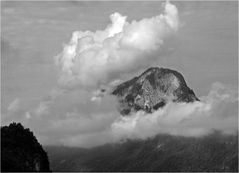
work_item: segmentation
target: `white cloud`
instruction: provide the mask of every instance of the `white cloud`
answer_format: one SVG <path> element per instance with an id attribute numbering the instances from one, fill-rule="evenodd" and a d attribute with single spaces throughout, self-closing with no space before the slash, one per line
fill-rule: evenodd
<path id="1" fill-rule="evenodd" d="M 229 105 L 233 105 L 233 109 L 235 109 L 238 102 L 238 93 L 234 91 L 229 89 L 223 85 L 219 83 L 214 83 L 208 95 L 200 98 L 202 100 L 191 103 L 170 103 L 166 105 L 163 109 L 160 109 L 151 114 L 148 114 L 144 112 L 138 112 L 131 116 L 125 117 L 121 117 L 116 121 L 112 125 L 113 133 L 116 139 L 127 138 L 145 138 L 153 136 L 159 133 L 166 133 L 174 135 L 193 136 L 197 136 L 204 135 L 208 133 L 213 129 L 221 130 L 225 133 L 232 133 L 237 131 L 238 127 L 238 119 L 237 115 L 234 111 L 229 109 Z"/>
<path id="2" fill-rule="evenodd" d="M 32 111 L 34 114 L 39 116 L 49 114 L 49 108 L 50 108 L 52 104 L 54 104 L 56 98 L 61 97 L 59 96 L 65 95 L 63 94 L 67 92 L 63 89 L 57 88 L 53 88 L 50 93 L 47 99 L 44 100 L 40 102 L 38 106 Z"/>
<path id="3" fill-rule="evenodd" d="M 15 98 L 9 105 L 7 109 L 9 113 L 12 112 L 12 113 L 17 111 L 18 109 L 19 111 L 20 105 L 20 99 L 19 98 Z"/>
<path id="4" fill-rule="evenodd" d="M 35 110 L 35 112 L 33 112 L 37 115 L 41 115 L 50 113 L 48 111 L 48 106 L 49 102 L 41 102 Z"/>
<path id="5" fill-rule="evenodd" d="M 28 112 L 25 113 L 25 118 L 27 119 L 31 119 L 31 114 Z"/>
<path id="6" fill-rule="evenodd" d="M 154 60 L 155 56 L 148 56 L 152 51 L 156 51 L 163 43 L 167 37 L 177 31 L 179 23 L 178 18 L 178 9 L 172 4 L 168 2 L 164 4 L 164 13 L 150 18 L 145 18 L 139 21 L 133 21 L 130 23 L 126 21 L 127 17 L 117 13 L 112 14 L 110 17 L 112 23 L 107 26 L 105 30 L 93 32 L 89 31 L 81 32 L 83 31 L 75 31 L 72 35 L 70 43 L 65 46 L 63 52 L 56 57 L 56 63 L 60 66 L 61 72 L 59 83 L 65 87 L 70 87 L 79 86 L 88 90 L 97 88 L 101 85 L 107 85 L 117 79 L 120 79 L 121 74 L 128 73 L 148 64 Z"/>

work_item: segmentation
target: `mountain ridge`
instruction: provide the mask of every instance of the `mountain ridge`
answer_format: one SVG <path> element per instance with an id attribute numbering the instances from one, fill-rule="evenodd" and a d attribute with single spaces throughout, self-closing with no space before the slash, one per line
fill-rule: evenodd
<path id="1" fill-rule="evenodd" d="M 212 132 L 212 133 L 202 137 L 190 137 L 176 136 L 165 134 L 158 134 L 157 136 L 143 140 L 139 139 L 129 139 L 121 143 L 111 143 L 91 148 L 70 147 L 58 146 L 46 146 L 44 147 L 48 153 L 52 171 L 83 171 L 90 172 L 88 171 L 105 172 L 152 172 L 196 172 L 238 172 L 238 134 L 234 135 L 225 135 L 217 131 Z"/>

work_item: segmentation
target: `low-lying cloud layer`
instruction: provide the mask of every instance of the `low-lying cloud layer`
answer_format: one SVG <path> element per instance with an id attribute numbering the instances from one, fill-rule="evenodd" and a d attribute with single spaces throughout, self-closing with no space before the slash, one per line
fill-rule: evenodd
<path id="1" fill-rule="evenodd" d="M 127 117 L 122 117 L 118 112 L 116 108 L 117 102 L 113 96 L 104 96 L 100 102 L 91 102 L 89 93 L 82 91 L 75 91 L 61 95 L 58 99 L 51 103 L 51 106 L 40 115 L 35 111 L 28 112 L 22 122 L 26 127 L 30 127 L 34 132 L 42 144 L 90 147 L 105 144 L 105 143 L 118 142 L 124 139 L 145 139 L 161 133 L 165 133 L 174 135 L 191 136 L 200 136 L 208 134 L 213 130 L 218 130 L 228 134 L 233 134 L 237 132 L 238 126 L 238 94 L 236 90 L 228 87 L 220 83 L 214 83 L 208 95 L 200 97 L 201 102 L 185 103 L 170 103 L 161 109 L 149 114 L 142 112 L 137 112 Z"/>
<path id="2" fill-rule="evenodd" d="M 117 13 L 115 13 L 110 16 L 111 24 L 108 25 L 105 30 L 93 32 L 89 31 L 76 31 L 73 33 L 69 44 L 65 45 L 63 52 L 56 57 L 56 64 L 58 64 L 61 72 L 59 80 L 60 85 L 67 88 L 76 87 L 77 86 L 82 88 L 93 89 L 97 88 L 101 85 L 108 85 L 115 80 L 120 79 L 122 74 L 128 73 L 153 62 L 160 55 L 154 56 L 148 56 L 151 54 L 161 46 L 166 38 L 177 31 L 179 24 L 177 7 L 167 1 L 164 5 L 164 13 L 150 18 L 145 18 L 139 21 L 133 21 L 130 23 L 126 21 L 127 17 Z"/>
<path id="3" fill-rule="evenodd" d="M 236 92 L 231 90 L 227 88 L 223 85 L 219 83 L 213 83 L 211 90 L 207 96 L 201 97 L 201 101 L 197 101 L 192 103 L 170 103 L 166 105 L 163 109 L 160 109 L 153 113 L 149 114 L 142 112 L 136 112 L 133 116 L 127 117 L 122 117 L 117 121 L 112 124 L 112 129 L 117 139 L 122 138 L 140 138 L 144 139 L 155 135 L 159 133 L 166 133 L 174 135 L 193 136 L 199 136 L 207 134 L 213 130 L 219 130 L 225 133 L 236 133 L 238 125 L 238 121 L 237 112 L 233 112 L 230 108 L 237 105 L 238 101 L 238 97 Z"/>

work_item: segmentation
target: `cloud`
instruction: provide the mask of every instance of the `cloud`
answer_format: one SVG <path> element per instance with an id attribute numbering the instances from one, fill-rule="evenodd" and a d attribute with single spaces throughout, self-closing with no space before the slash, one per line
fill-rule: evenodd
<path id="1" fill-rule="evenodd" d="M 20 99 L 19 98 L 15 98 L 9 105 L 7 109 L 7 110 L 10 114 L 11 111 L 12 113 L 17 111 L 18 109 L 19 111 L 20 105 Z"/>
<path id="2" fill-rule="evenodd" d="M 1 114 L 1 124 L 4 125 L 8 125 L 10 122 L 15 121 L 20 121 L 24 119 L 23 117 L 24 109 L 24 104 L 23 100 L 19 98 L 15 98 L 12 102 L 11 101 L 7 107 L 6 112 L 2 111 Z"/>
<path id="3" fill-rule="evenodd" d="M 36 107 L 35 114 L 39 115 L 46 114 L 50 113 L 48 111 L 48 106 L 49 102 L 41 102 L 37 108 Z"/>
<path id="4" fill-rule="evenodd" d="M 36 135 L 41 142 L 45 145 L 54 145 L 83 146 L 87 146 L 89 147 L 97 145 L 103 144 L 108 141 L 112 139 L 110 135 L 110 126 L 115 120 L 120 115 L 115 108 L 116 103 L 116 99 L 112 96 L 107 95 L 98 102 L 94 102 L 90 100 L 89 93 L 84 92 L 77 90 L 73 91 L 60 96 L 54 101 L 49 104 L 46 110 L 42 109 L 44 110 L 42 114 L 40 114 L 34 110 L 30 112 L 25 112 L 25 120 L 22 121 L 23 124 L 33 130 Z M 73 96 L 74 94 L 75 98 Z"/>
<path id="5" fill-rule="evenodd" d="M 151 114 L 148 114 L 144 112 L 138 112 L 131 116 L 127 117 L 121 117 L 116 121 L 112 125 L 112 130 L 114 135 L 116 139 L 129 138 L 139 138 L 143 139 L 154 136 L 159 133 L 165 133 L 174 135 L 191 136 L 199 136 L 207 134 L 214 129 L 219 130 L 225 133 L 235 133 L 238 129 L 238 116 L 237 118 L 238 111 L 237 107 L 238 101 L 238 94 L 235 90 L 231 90 L 226 87 L 220 83 L 214 83 L 208 95 L 200 98 L 201 101 L 197 101 L 192 103 L 170 103 L 166 105 L 163 109 L 160 109 Z"/>
<path id="6" fill-rule="evenodd" d="M 214 83 L 206 96 L 200 97 L 201 102 L 185 103 L 169 103 L 163 108 L 149 114 L 142 112 L 137 112 L 129 116 L 122 117 L 116 109 L 117 102 L 113 96 L 105 95 L 100 101 L 94 102 L 90 100 L 89 92 L 76 90 L 64 94 L 60 96 L 52 103 L 48 109 L 48 113 L 39 116 L 31 112 L 30 119 L 28 113 L 26 113 L 26 118 L 23 124 L 32 129 L 42 144 L 47 145 L 61 145 L 87 147 L 91 147 L 108 143 L 121 141 L 123 139 L 134 139 L 138 138 L 143 139 L 162 133 L 174 135 L 191 136 L 200 136 L 208 134 L 213 130 L 219 130 L 224 133 L 233 134 L 238 128 L 238 94 L 237 90 L 224 85 L 220 83 Z"/>
<path id="7" fill-rule="evenodd" d="M 59 84 L 63 87 L 69 88 L 74 87 L 81 87 L 89 90 L 98 88 L 101 85 L 107 85 L 117 79 L 120 79 L 122 74 L 129 73 L 154 61 L 157 57 L 148 55 L 151 54 L 163 45 L 165 39 L 177 31 L 179 24 L 177 7 L 168 2 L 163 5 L 164 9 L 164 13 L 150 18 L 145 18 L 139 21 L 133 21 L 130 23 L 126 21 L 127 17 L 117 13 L 112 14 L 110 17 L 112 23 L 107 26 L 105 30 L 93 32 L 89 31 L 77 31 L 73 32 L 72 37 L 69 44 L 65 45 L 62 53 L 55 58 L 57 64 L 60 68 L 60 73 Z"/>
<path id="8" fill-rule="evenodd" d="M 140 68 L 144 68 L 155 63 L 160 54 L 155 54 L 161 51 L 165 41 L 178 30 L 179 26 L 178 11 L 176 7 L 168 2 L 163 5 L 164 9 L 164 13 L 151 18 L 147 18 L 137 21 L 127 22 L 127 17 L 116 12 L 110 16 L 111 22 L 105 30 L 93 32 L 89 31 L 75 31 L 72 35 L 70 42 L 64 46 L 63 52 L 55 58 L 56 62 L 60 69 L 59 86 L 51 91 L 48 97 L 40 102 L 34 109 L 24 111 L 22 115 L 18 116 L 23 124 L 33 130 L 40 142 L 45 145 L 62 145 L 88 147 L 100 145 L 111 142 L 117 142 L 123 139 L 148 138 L 160 133 L 165 133 L 174 135 L 193 136 L 200 136 L 209 133 L 214 129 L 220 130 L 226 133 L 234 133 L 238 128 L 238 92 L 220 83 L 213 84 L 211 89 L 207 96 L 200 97 L 201 102 L 185 103 L 168 103 L 165 107 L 150 114 L 142 112 L 137 112 L 130 116 L 126 117 L 122 117 L 119 113 L 116 108 L 117 103 L 114 97 L 110 95 L 108 90 L 113 86 L 124 80 L 125 75 L 128 79 L 130 73 L 136 73 Z M 9 105 L 9 111 L 20 105 L 18 100 Z"/>
<path id="9" fill-rule="evenodd" d="M 53 88 L 47 98 L 40 102 L 39 104 L 33 111 L 34 114 L 40 116 L 44 114 L 49 114 L 49 108 L 50 108 L 53 103 L 54 105 L 55 99 L 56 99 L 61 96 L 65 94 L 67 91 L 63 89 L 56 87 L 57 88 Z"/>
<path id="10" fill-rule="evenodd" d="M 25 113 L 25 118 L 28 119 L 32 118 L 31 117 L 31 114 L 28 112 Z"/>

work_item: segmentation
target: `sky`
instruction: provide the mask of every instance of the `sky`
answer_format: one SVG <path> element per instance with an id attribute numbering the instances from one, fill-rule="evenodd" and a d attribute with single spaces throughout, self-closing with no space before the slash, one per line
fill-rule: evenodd
<path id="1" fill-rule="evenodd" d="M 123 2 L 69 1 L 1 1 L 1 124 L 5 125 L 12 121 L 19 121 L 31 128 L 43 144 L 88 145 L 94 143 L 102 144 L 105 140 L 111 141 L 107 135 L 103 135 L 102 139 L 97 138 L 98 133 L 109 133 L 105 129 L 110 124 L 113 129 L 117 131 L 114 135 L 120 133 L 118 129 L 133 120 L 114 122 L 119 115 L 111 106 L 116 104 L 114 98 L 106 96 L 101 103 L 90 101 L 93 95 L 101 85 L 107 85 L 115 79 L 126 80 L 142 72 L 149 67 L 153 66 L 164 67 L 176 70 L 182 73 L 188 85 L 200 99 L 206 97 L 206 104 L 212 97 L 212 88 L 218 88 L 230 93 L 232 104 L 222 112 L 238 116 L 238 109 L 234 98 L 238 98 L 238 94 L 231 94 L 238 90 L 238 1 L 172 1 L 178 11 L 179 24 L 169 29 L 162 21 L 155 27 L 152 18 L 152 29 L 150 22 L 145 22 L 141 19 L 150 18 L 163 13 L 162 2 L 158 1 L 129 1 Z M 68 82 L 69 77 L 64 72 L 64 48 L 70 45 L 73 31 L 91 31 L 94 38 L 99 36 L 99 30 L 106 32 L 105 28 L 110 27 L 111 22 L 109 16 L 116 12 L 126 17 L 130 27 L 124 32 L 130 35 L 137 27 L 142 28 L 141 33 L 142 37 L 145 30 L 152 32 L 155 37 L 160 37 L 156 41 L 151 38 L 145 38 L 143 47 L 139 44 L 132 45 L 142 53 L 140 63 L 134 58 L 140 56 L 134 52 L 128 52 L 129 46 L 127 40 L 122 43 L 122 51 L 118 54 L 128 56 L 133 61 L 127 65 L 114 65 L 114 70 L 105 66 L 94 73 L 89 72 L 90 66 L 83 70 L 82 64 L 75 63 L 73 73 L 78 80 L 73 82 L 70 86 L 62 84 L 62 80 Z M 206 110 L 206 105 L 193 105 L 198 108 Z M 95 62 L 86 58 L 86 65 Z M 135 136 L 142 131 L 132 130 Z M 101 44 L 106 49 L 103 42 L 109 37 L 105 37 Z M 153 48 L 153 54 L 146 53 Z M 131 21 L 137 21 L 135 25 L 131 25 Z M 144 131 L 152 130 L 145 126 Z M 223 101 L 225 95 L 220 95 Z M 127 34 L 122 38 L 127 38 Z M 82 77 L 82 73 L 87 75 Z M 231 122 L 229 118 L 228 125 Z M 156 47 L 152 48 L 155 43 Z M 186 115 L 192 114 L 187 112 Z"/>

